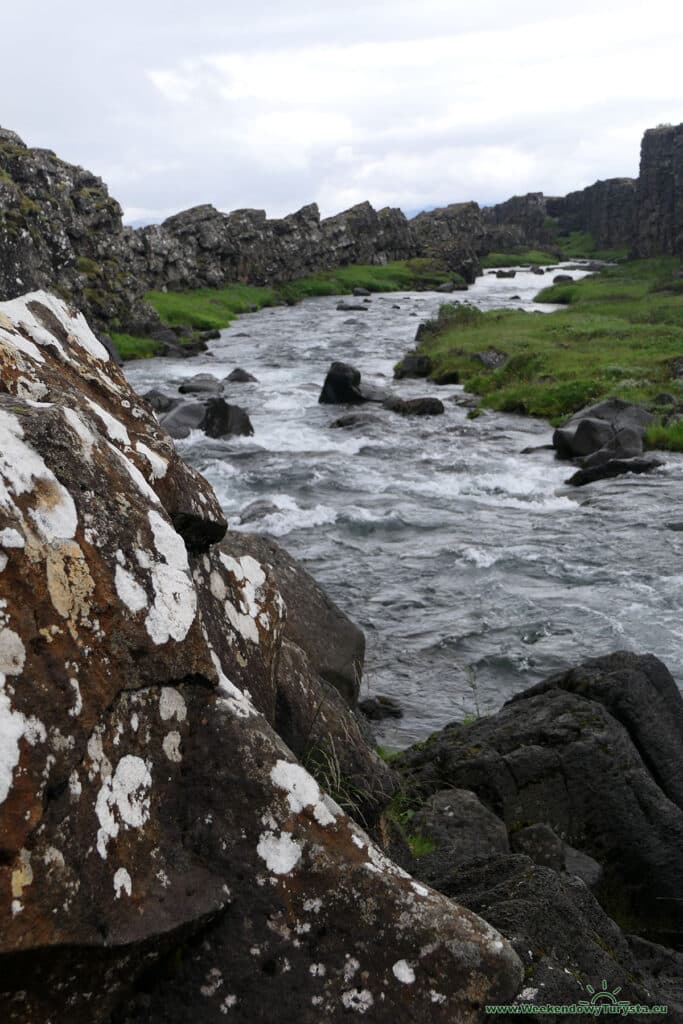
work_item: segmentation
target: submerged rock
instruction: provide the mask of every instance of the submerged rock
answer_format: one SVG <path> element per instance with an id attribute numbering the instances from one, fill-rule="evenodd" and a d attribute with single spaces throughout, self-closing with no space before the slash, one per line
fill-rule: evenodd
<path id="1" fill-rule="evenodd" d="M 445 408 L 440 399 L 430 397 L 416 398 L 408 400 L 393 396 L 383 401 L 383 407 L 393 412 L 396 412 L 404 416 L 427 416 L 440 415 L 445 412 Z"/>
<path id="2" fill-rule="evenodd" d="M 299 702 L 316 724 L 328 707 L 309 686 L 309 672 L 327 671 L 330 637 L 315 634 L 302 595 L 300 647 L 288 629 L 272 550 L 261 563 L 247 542 L 233 537 L 217 547 L 226 525 L 210 486 L 181 460 L 144 401 L 138 399 L 84 323 L 55 298 L 40 293 L 0 307 L 4 394 L 0 398 L 0 653 L 3 754 L 0 764 L 0 1015 L 15 1024 L 106 1024 L 112 1020 L 172 1024 L 221 1020 L 227 1013 L 242 1023 L 279 1018 L 311 1024 L 369 1010 L 378 1022 L 480 1020 L 482 1002 L 508 1002 L 523 983 L 520 961 L 508 943 L 481 918 L 405 875 L 320 788 L 275 730 L 281 681 Z M 301 652 L 307 670 L 277 670 Z"/>
<path id="3" fill-rule="evenodd" d="M 408 353 L 396 367 L 394 371 L 394 378 L 401 379 L 408 377 L 421 378 L 428 377 L 433 369 L 433 364 L 430 356 L 414 353 Z"/>
<path id="4" fill-rule="evenodd" d="M 575 486 L 583 486 L 602 479 L 607 479 L 631 473 L 636 474 L 648 473 L 662 467 L 665 463 L 660 459 L 653 457 L 647 458 L 627 458 L 602 460 L 597 464 L 578 470 L 565 483 Z"/>
<path id="5" fill-rule="evenodd" d="M 241 368 L 235 368 L 225 379 L 226 381 L 232 383 L 242 383 L 257 382 L 257 378 L 247 371 Z"/>

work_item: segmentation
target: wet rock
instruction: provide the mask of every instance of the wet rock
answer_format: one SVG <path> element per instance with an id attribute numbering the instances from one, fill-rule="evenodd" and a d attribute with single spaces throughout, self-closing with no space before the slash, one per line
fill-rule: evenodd
<path id="1" fill-rule="evenodd" d="M 421 855 L 416 870 L 422 880 L 438 889 L 450 887 L 452 875 L 456 867 L 474 858 L 486 858 L 503 853 L 509 853 L 508 835 L 504 823 L 485 806 L 472 791 L 454 788 L 440 791 L 429 798 L 410 820 L 410 831 L 434 848 Z"/>
<path id="2" fill-rule="evenodd" d="M 479 1020 L 482 1001 L 507 1002 L 522 984 L 521 965 L 507 942 L 477 916 L 414 881 L 389 861 L 356 823 L 325 795 L 255 705 L 277 716 L 278 664 L 282 659 L 285 608 L 269 568 L 236 544 L 215 546 L 226 525 L 209 485 L 179 459 L 148 407 L 137 398 L 84 323 L 55 298 L 41 295 L 0 308 L 4 386 L 0 400 L 1 688 L 3 755 L 0 771 L 0 1016 L 14 1024 L 110 1024 L 111 1020 L 207 1024 L 229 1014 L 245 1023 L 278 1015 L 308 1024 L 370 1007 L 377 1022 Z M 311 660 L 325 657 L 330 638 L 322 635 L 318 656 L 306 638 L 301 650 Z M 181 536 L 173 526 L 181 513 L 196 530 Z M 194 543 L 203 524 L 205 551 Z"/>
<path id="3" fill-rule="evenodd" d="M 248 414 L 243 408 L 226 402 L 222 397 L 212 397 L 206 402 L 204 416 L 199 427 L 210 437 L 217 438 L 231 435 L 244 436 L 250 436 L 254 435 L 254 429 Z"/>
<path id="4" fill-rule="evenodd" d="M 241 368 L 236 368 L 224 379 L 228 382 L 235 383 L 242 383 L 257 382 L 257 378 L 247 371 Z"/>
<path id="5" fill-rule="evenodd" d="M 366 717 L 374 721 L 378 721 L 390 718 L 399 718 L 403 717 L 403 710 L 398 701 L 394 698 L 384 695 L 377 694 L 364 699 L 358 703 L 359 709 Z"/>
<path id="6" fill-rule="evenodd" d="M 383 407 L 393 412 L 396 412 L 404 416 L 427 416 L 440 415 L 445 412 L 445 408 L 442 402 L 438 399 L 430 397 L 418 398 L 406 400 L 396 397 L 387 398 L 383 403 Z"/>
<path id="7" fill-rule="evenodd" d="M 175 439 L 182 439 L 187 438 L 192 430 L 201 429 L 206 412 L 205 404 L 198 402 L 192 402 L 186 401 L 176 405 L 160 417 L 160 422 L 166 432 Z"/>
<path id="8" fill-rule="evenodd" d="M 599 480 L 612 478 L 630 473 L 637 474 L 649 473 L 665 464 L 662 460 L 652 457 L 647 458 L 637 458 L 609 459 L 591 467 L 578 470 L 564 482 L 573 486 L 584 486 Z"/>
<path id="9" fill-rule="evenodd" d="M 334 420 L 330 425 L 332 428 L 349 429 L 370 426 L 377 422 L 376 418 L 370 414 L 362 413 L 350 413 Z"/>
<path id="10" fill-rule="evenodd" d="M 565 283 L 569 283 L 574 281 L 572 276 L 568 274 L 558 274 L 553 277 L 553 284 Z"/>
<path id="11" fill-rule="evenodd" d="M 458 282 L 454 280 L 450 281 L 446 282 L 436 288 L 436 293 L 447 294 L 452 293 L 455 291 L 467 291 L 467 284 L 463 282 Z"/>
<path id="12" fill-rule="evenodd" d="M 497 270 L 495 276 L 499 279 L 511 279 L 516 277 L 516 270 Z"/>
<path id="13" fill-rule="evenodd" d="M 222 393 L 223 389 L 223 385 L 221 381 L 212 374 L 204 373 L 200 373 L 183 382 L 178 389 L 181 394 L 218 395 Z"/>
<path id="14" fill-rule="evenodd" d="M 579 411 L 562 427 L 556 429 L 553 435 L 553 443 L 560 458 L 573 458 L 586 456 L 605 448 L 609 451 L 611 458 L 628 458 L 641 453 L 645 428 L 654 421 L 654 416 L 642 407 L 616 399 L 610 399 L 606 401 Z M 639 445 L 639 452 L 633 449 Z"/>
<path id="15" fill-rule="evenodd" d="M 676 898 L 683 885 L 683 868 L 678 850 L 683 839 L 683 809 L 671 796 L 679 797 L 681 746 L 683 699 L 665 669 L 655 658 L 623 654 L 581 665 L 574 677 L 554 677 L 514 698 L 497 715 L 466 725 L 451 725 L 399 759 L 396 765 L 410 776 L 410 784 L 423 793 L 438 792 L 446 785 L 472 790 L 513 831 L 539 822 L 550 826 L 571 845 L 601 864 L 604 876 L 596 892 L 605 910 L 630 929 L 655 939 L 667 936 L 676 942 L 683 933 L 683 906 Z M 631 733 L 628 724 L 634 720 L 635 708 L 643 708 L 646 724 L 641 732 Z"/>
<path id="16" fill-rule="evenodd" d="M 361 372 L 348 364 L 334 361 L 327 373 L 319 399 L 320 404 L 359 404 L 365 401 L 360 389 Z"/>
<path id="17" fill-rule="evenodd" d="M 537 865 L 552 868 L 556 871 L 562 871 L 565 866 L 565 857 L 564 844 L 551 827 L 544 823 L 537 823 L 512 832 L 510 838 L 510 845 L 513 852 L 526 855 Z"/>
<path id="18" fill-rule="evenodd" d="M 183 400 L 173 396 L 170 396 L 163 392 L 157 389 L 151 389 L 142 396 L 154 410 L 155 412 L 163 414 L 171 411 L 173 408 L 182 403 Z"/>
<path id="19" fill-rule="evenodd" d="M 447 371 L 433 375 L 430 378 L 432 383 L 438 386 L 442 386 L 460 383 L 460 379 L 459 372 L 454 370 L 455 371 Z"/>
<path id="20" fill-rule="evenodd" d="M 401 361 L 394 370 L 394 378 L 401 379 L 408 377 L 420 378 L 429 376 L 433 368 L 433 364 L 429 356 L 413 353 L 408 353 Z"/>
<path id="21" fill-rule="evenodd" d="M 545 272 L 543 268 L 541 267 L 531 267 L 531 273 L 538 275 L 543 275 Z"/>
<path id="22" fill-rule="evenodd" d="M 252 502 L 240 511 L 240 523 L 243 524 L 256 521 L 278 512 L 279 510 L 278 506 L 267 500 L 262 499 Z"/>
<path id="23" fill-rule="evenodd" d="M 352 291 L 353 296 L 360 297 L 370 296 L 371 292 L 367 289 L 362 287 L 354 287 Z"/>
<path id="24" fill-rule="evenodd" d="M 336 311 L 351 312 L 367 312 L 367 306 L 363 304 L 355 304 L 347 302 L 339 302 L 336 307 Z"/>

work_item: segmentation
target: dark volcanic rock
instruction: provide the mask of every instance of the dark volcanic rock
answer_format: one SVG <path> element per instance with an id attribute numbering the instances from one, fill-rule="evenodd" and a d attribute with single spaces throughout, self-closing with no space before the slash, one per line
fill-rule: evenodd
<path id="1" fill-rule="evenodd" d="M 364 426 L 368 426 L 377 422 L 375 417 L 369 414 L 363 413 L 350 413 L 334 420 L 330 425 L 332 428 L 349 429 Z"/>
<path id="2" fill-rule="evenodd" d="M 151 389 L 142 396 L 157 413 L 166 413 L 184 401 L 174 396 L 170 396 L 163 392 L 157 389 Z"/>
<path id="3" fill-rule="evenodd" d="M 663 461 L 654 457 L 644 458 L 631 457 L 631 458 L 601 460 L 598 464 L 578 470 L 567 479 L 565 483 L 575 486 L 584 486 L 599 480 L 612 478 L 630 473 L 637 474 L 649 473 L 664 465 Z"/>
<path id="4" fill-rule="evenodd" d="M 235 383 L 244 383 L 257 382 L 257 378 L 247 371 L 241 368 L 236 368 L 224 379 L 228 382 Z"/>
<path id="5" fill-rule="evenodd" d="M 609 399 L 601 403 L 580 410 L 562 427 L 556 429 L 553 435 L 553 444 L 560 458 L 574 458 L 591 455 L 604 449 L 607 458 L 599 460 L 630 458 L 642 452 L 645 429 L 654 419 L 653 415 L 641 407 L 616 399 Z"/>
<path id="6" fill-rule="evenodd" d="M 495 370 L 504 366 L 507 361 L 507 355 L 494 347 L 489 347 L 488 349 L 474 353 L 471 357 L 481 363 L 486 369 Z"/>
<path id="7" fill-rule="evenodd" d="M 371 696 L 359 702 L 359 710 L 368 718 L 375 721 L 379 721 L 389 718 L 398 718 L 403 717 L 403 711 L 399 703 L 396 699 L 381 694 Z"/>
<path id="8" fill-rule="evenodd" d="M 683 256 L 683 125 L 662 125 L 644 133 L 641 147 L 640 170 L 637 188 L 637 224 L 635 250 L 638 256 L 672 255 Z"/>
<path id="9" fill-rule="evenodd" d="M 204 417 L 199 427 L 210 437 L 217 438 L 231 435 L 250 436 L 254 434 L 254 429 L 248 414 L 243 408 L 228 403 L 221 397 L 213 397 L 206 402 Z"/>
<path id="10" fill-rule="evenodd" d="M 408 377 L 421 378 L 429 376 L 433 369 L 433 365 L 429 356 L 412 353 L 408 353 L 396 367 L 394 371 L 394 378 L 401 379 Z"/>
<path id="11" fill-rule="evenodd" d="M 210 373 L 200 373 L 188 379 L 181 384 L 178 389 L 181 394 L 217 395 L 222 393 L 223 389 L 223 385 L 221 381 Z"/>
<path id="12" fill-rule="evenodd" d="M 466 725 L 451 725 L 399 759 L 399 767 L 410 774 L 411 785 L 426 793 L 439 791 L 447 785 L 471 790 L 513 830 L 540 822 L 549 825 L 570 844 L 595 859 L 605 872 L 597 893 L 604 908 L 622 925 L 651 937 L 683 935 L 683 905 L 678 898 L 683 884 L 683 862 L 679 854 L 683 835 L 683 809 L 670 798 L 650 766 L 666 758 L 666 750 L 674 750 L 680 726 L 683 700 L 675 687 L 670 688 L 652 668 L 653 659 L 622 654 L 604 667 L 587 662 L 588 676 L 604 674 L 602 685 L 616 692 L 614 703 L 641 707 L 650 685 L 656 695 L 647 727 L 647 739 L 655 733 L 654 716 L 660 722 L 665 744 L 659 757 L 656 739 L 637 747 L 629 732 L 601 700 L 598 682 L 584 694 L 568 691 L 550 680 L 517 697 L 494 716 Z M 677 771 L 681 750 L 677 750 L 672 771 Z"/>
<path id="13" fill-rule="evenodd" d="M 175 439 L 183 439 L 188 437 L 192 429 L 201 429 L 206 413 L 206 409 L 203 403 L 186 401 L 176 405 L 167 412 L 160 416 L 160 422 L 166 432 Z"/>
<path id="14" fill-rule="evenodd" d="M 427 416 L 440 415 L 445 412 L 445 408 L 442 402 L 438 398 L 427 397 L 404 400 L 398 397 L 389 397 L 383 403 L 383 407 L 391 411 L 396 412 L 404 416 Z"/>
<path id="15" fill-rule="evenodd" d="M 334 361 L 327 373 L 319 399 L 319 403 L 326 404 L 361 404 L 366 400 L 360 390 L 361 373 L 357 369 L 347 364 Z"/>

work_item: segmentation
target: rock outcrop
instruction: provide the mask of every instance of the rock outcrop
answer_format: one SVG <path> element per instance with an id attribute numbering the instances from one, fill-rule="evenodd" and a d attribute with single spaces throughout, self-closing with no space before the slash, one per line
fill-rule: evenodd
<path id="1" fill-rule="evenodd" d="M 322 789 L 276 732 L 278 704 L 288 700 L 294 738 L 304 727 L 296 721 L 311 678 L 337 678 L 339 663 L 307 644 L 295 624 L 287 635 L 285 603 L 278 587 L 277 554 L 224 536 L 226 524 L 209 485 L 179 459 L 146 403 L 135 395 L 83 319 L 59 300 L 39 292 L 0 306 L 0 921 L 0 1015 L 13 1024 L 187 1023 L 216 1021 L 339 1020 L 356 1011 L 384 1021 L 482 1021 L 484 1002 L 509 1002 L 523 983 L 520 962 L 510 945 L 479 917 L 405 875 Z"/>
<path id="2" fill-rule="evenodd" d="M 546 209 L 548 216 L 556 219 L 558 232 L 564 235 L 575 231 L 589 233 L 600 248 L 630 248 L 634 241 L 637 218 L 637 181 L 630 178 L 614 178 L 596 182 L 592 185 L 561 198 L 546 198 Z"/>
<path id="3" fill-rule="evenodd" d="M 640 172 L 637 189 L 638 212 L 635 245 L 636 254 L 644 257 L 665 254 L 683 256 L 683 125 L 663 125 L 645 132 L 641 147 Z"/>
<path id="4" fill-rule="evenodd" d="M 15 133 L 0 128 L 0 299 L 7 300 L 39 288 L 54 288 L 85 314 L 96 328 L 119 329 L 133 321 L 146 324 L 158 320 L 153 310 L 141 301 L 142 289 L 130 260 L 130 245 L 135 233 L 123 227 L 121 207 L 110 195 L 102 180 L 84 169 L 67 163 L 48 150 L 28 148 Z"/>
<path id="5" fill-rule="evenodd" d="M 489 249 L 481 210 L 476 202 L 454 204 L 419 214 L 411 220 L 410 224 L 420 255 L 437 258 L 444 261 L 449 268 L 462 276 L 467 283 L 472 283 L 481 271 L 480 257 Z"/>

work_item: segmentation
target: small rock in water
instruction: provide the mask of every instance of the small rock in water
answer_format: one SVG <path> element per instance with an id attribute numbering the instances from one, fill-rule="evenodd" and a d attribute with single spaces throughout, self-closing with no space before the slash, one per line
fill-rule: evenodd
<path id="1" fill-rule="evenodd" d="M 383 403 L 383 407 L 391 411 L 396 412 L 404 416 L 426 416 L 439 415 L 445 413 L 445 408 L 440 399 L 430 397 L 418 398 L 407 400 L 396 397 L 389 397 Z"/>
<path id="2" fill-rule="evenodd" d="M 214 395 L 222 393 L 223 385 L 214 375 L 205 373 L 200 373 L 188 379 L 180 385 L 179 390 L 181 394 L 210 394 Z"/>
<path id="3" fill-rule="evenodd" d="M 403 711 L 398 701 L 391 697 L 384 695 L 378 695 L 365 699 L 359 702 L 358 706 L 362 713 L 368 718 L 374 720 L 380 720 L 393 717 L 398 718 L 403 717 Z"/>
<path id="4" fill-rule="evenodd" d="M 224 379 L 228 382 L 234 383 L 241 382 L 257 382 L 257 378 L 250 373 L 241 368 L 236 368 Z"/>
<path id="5" fill-rule="evenodd" d="M 264 518 L 269 515 L 274 514 L 280 511 L 277 505 L 265 499 L 250 502 L 239 514 L 241 524 L 255 521 Z"/>

